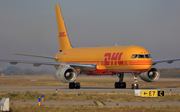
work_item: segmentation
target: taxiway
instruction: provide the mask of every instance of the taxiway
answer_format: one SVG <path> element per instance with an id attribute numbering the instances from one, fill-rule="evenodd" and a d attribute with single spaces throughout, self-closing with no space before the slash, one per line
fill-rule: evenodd
<path id="1" fill-rule="evenodd" d="M 101 93 L 105 92 L 108 93 L 112 92 L 119 93 L 134 93 L 134 90 L 130 88 L 122 89 L 116 89 L 112 87 L 82 87 L 79 89 L 69 89 L 68 87 L 56 86 L 0 86 L 0 92 L 6 91 L 11 92 L 15 91 L 24 92 L 28 91 L 33 92 L 37 91 L 40 92 L 55 92 L 57 88 L 58 93 L 59 92 L 90 92 L 88 93 L 96 92 Z M 158 90 L 156 89 L 160 90 L 164 90 L 166 92 L 164 93 L 169 93 L 171 89 L 171 92 L 176 93 L 180 93 L 180 89 L 173 87 L 175 88 L 139 88 L 145 90 L 143 89 Z"/>

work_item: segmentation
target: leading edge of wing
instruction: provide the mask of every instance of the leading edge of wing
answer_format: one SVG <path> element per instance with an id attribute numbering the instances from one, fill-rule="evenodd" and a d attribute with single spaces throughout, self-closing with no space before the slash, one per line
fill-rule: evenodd
<path id="1" fill-rule="evenodd" d="M 94 64 L 89 64 L 75 63 L 67 63 L 53 62 L 49 62 L 37 61 L 33 61 L 19 60 L 14 60 L 4 59 L 0 59 L 0 62 L 10 62 L 10 64 L 15 65 L 18 63 L 20 63 L 33 64 L 33 66 L 37 67 L 41 65 L 50 65 L 57 66 L 64 65 L 68 65 L 76 69 L 80 69 L 85 70 L 92 71 L 96 70 L 96 66 L 98 65 Z"/>
<path id="2" fill-rule="evenodd" d="M 166 62 L 170 64 L 174 62 L 175 61 L 180 61 L 180 59 L 169 59 L 167 60 L 157 60 L 152 62 L 152 65 L 154 65 L 158 63 L 165 63 Z"/>

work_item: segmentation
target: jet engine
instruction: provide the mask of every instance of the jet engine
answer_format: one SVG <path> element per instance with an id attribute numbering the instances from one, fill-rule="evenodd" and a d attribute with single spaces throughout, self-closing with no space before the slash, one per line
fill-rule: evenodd
<path id="1" fill-rule="evenodd" d="M 139 77 L 143 80 L 147 82 L 152 82 L 158 80 L 160 76 L 160 73 L 158 69 L 156 68 L 152 68 L 148 71 L 140 74 Z"/>
<path id="2" fill-rule="evenodd" d="M 56 71 L 54 75 L 55 77 L 55 78 L 64 83 L 67 83 L 74 82 L 77 76 L 77 73 L 75 69 L 71 67 L 62 67 Z"/>

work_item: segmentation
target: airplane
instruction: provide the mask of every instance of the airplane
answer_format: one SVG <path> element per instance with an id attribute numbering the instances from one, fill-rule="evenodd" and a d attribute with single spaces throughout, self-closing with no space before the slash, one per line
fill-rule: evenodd
<path id="1" fill-rule="evenodd" d="M 22 54 L 14 53 L 17 55 L 35 57 L 50 59 L 54 60 L 54 62 L 35 61 L 19 60 L 0 59 L 1 62 L 10 62 L 10 64 L 15 65 L 18 63 L 23 63 L 32 64 L 36 67 L 43 65 L 48 65 L 55 66 L 56 70 L 54 75 L 56 79 L 64 83 L 69 83 L 69 89 L 80 89 L 80 83 L 75 81 L 80 74 L 93 75 L 118 75 L 119 81 L 114 84 L 114 88 L 126 88 L 126 84 L 127 83 L 123 82 L 124 77 L 124 73 L 131 73 L 134 78 L 134 82 L 131 87 L 133 89 L 138 89 L 139 87 L 137 78 L 140 77 L 144 81 L 149 82 L 153 82 L 159 79 L 160 73 L 158 69 L 152 66 L 158 63 L 171 63 L 175 61 L 180 61 L 180 59 L 176 59 L 162 60 L 153 61 L 150 54 L 145 48 L 138 46 L 131 45 L 131 46 L 122 46 L 100 47 L 95 47 L 73 48 L 70 43 L 69 40 L 59 5 L 57 4 L 55 7 L 57 24 L 59 44 L 60 51 L 53 56 L 54 57 L 48 56 L 32 55 L 26 54 Z"/>

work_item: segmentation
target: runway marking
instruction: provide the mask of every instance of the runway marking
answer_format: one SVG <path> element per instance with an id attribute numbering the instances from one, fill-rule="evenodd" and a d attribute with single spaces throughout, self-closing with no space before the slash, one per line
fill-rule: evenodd
<path id="1" fill-rule="evenodd" d="M 97 106 L 106 106 L 106 104 L 105 103 L 101 101 L 102 102 L 95 102 L 94 100 L 94 104 Z"/>
<path id="2" fill-rule="evenodd" d="M 98 106 L 97 102 L 94 101 L 93 103 L 97 106 Z"/>
<path id="3" fill-rule="evenodd" d="M 100 102 L 105 106 L 107 105 L 103 102 Z"/>

